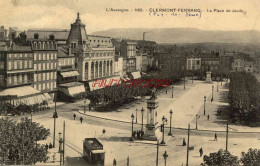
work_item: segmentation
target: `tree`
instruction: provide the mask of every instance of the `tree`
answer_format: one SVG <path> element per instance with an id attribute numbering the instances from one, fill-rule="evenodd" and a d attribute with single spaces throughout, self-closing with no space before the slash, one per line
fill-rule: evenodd
<path id="1" fill-rule="evenodd" d="M 254 149 L 250 148 L 247 153 L 243 152 L 242 153 L 242 157 L 240 159 L 243 164 L 247 166 L 253 166 L 260 165 L 260 149 L 256 150 L 258 149 Z"/>
<path id="2" fill-rule="evenodd" d="M 231 155 L 229 151 L 225 151 L 221 149 L 219 151 L 214 153 L 210 153 L 210 155 L 209 156 L 205 155 L 204 155 L 203 159 L 204 163 L 202 163 L 202 165 L 207 166 L 237 166 L 239 165 L 239 161 L 237 156 L 235 156 Z"/>
<path id="3" fill-rule="evenodd" d="M 17 164 L 22 164 L 23 159 L 24 157 L 24 164 L 28 165 L 29 164 L 34 164 L 37 162 L 46 162 L 48 158 L 47 153 L 49 152 L 45 148 L 45 146 L 37 143 L 37 141 L 45 140 L 50 134 L 50 131 L 39 124 L 34 122 L 27 118 L 22 118 L 21 122 L 17 122 L 3 117 L 0 121 L 0 127 L 1 125 L 0 131 L 1 135 L 0 140 L 0 160 L 3 163 L 12 165 Z"/>

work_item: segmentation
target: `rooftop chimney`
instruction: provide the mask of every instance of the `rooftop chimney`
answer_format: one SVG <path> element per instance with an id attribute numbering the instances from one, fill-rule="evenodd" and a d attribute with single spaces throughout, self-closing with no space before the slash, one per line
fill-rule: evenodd
<path id="1" fill-rule="evenodd" d="M 54 34 L 51 34 L 49 37 L 50 40 L 55 40 L 55 38 Z"/>
<path id="2" fill-rule="evenodd" d="M 147 32 L 143 32 L 143 41 L 145 41 L 145 33 Z"/>
<path id="3" fill-rule="evenodd" d="M 37 33 L 34 34 L 34 39 L 39 39 L 39 34 Z"/>

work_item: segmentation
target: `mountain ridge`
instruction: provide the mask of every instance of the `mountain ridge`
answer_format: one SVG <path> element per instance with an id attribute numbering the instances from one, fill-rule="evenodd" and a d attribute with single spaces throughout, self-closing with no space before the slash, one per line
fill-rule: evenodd
<path id="1" fill-rule="evenodd" d="M 155 41 L 159 43 L 202 43 L 206 42 L 227 43 L 260 43 L 260 31 L 254 30 L 229 31 L 225 31 L 217 30 L 213 31 L 203 30 L 195 28 L 114 28 L 106 30 L 93 32 L 92 35 L 108 36 L 114 38 L 124 38 L 136 40 L 143 40 L 143 32 L 147 32 L 145 36 L 147 40 Z"/>

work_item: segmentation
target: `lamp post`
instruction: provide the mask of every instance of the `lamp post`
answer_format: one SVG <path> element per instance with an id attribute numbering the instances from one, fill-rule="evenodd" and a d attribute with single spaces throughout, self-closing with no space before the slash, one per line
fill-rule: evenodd
<path id="1" fill-rule="evenodd" d="M 172 136 L 171 127 L 172 129 L 172 116 L 173 112 L 174 111 L 170 110 L 170 132 L 167 134 L 170 136 Z"/>
<path id="2" fill-rule="evenodd" d="M 166 162 L 168 155 L 166 150 L 165 153 L 163 155 L 165 163 L 165 166 L 166 166 Z"/>
<path id="3" fill-rule="evenodd" d="M 212 87 L 212 100 L 213 102 L 213 97 L 214 85 Z"/>
<path id="4" fill-rule="evenodd" d="M 165 144 L 164 137 L 164 125 L 167 124 L 167 117 L 166 119 L 163 115 L 162 119 L 163 131 L 163 137 L 161 143 L 161 144 Z"/>
<path id="5" fill-rule="evenodd" d="M 218 80 L 217 82 L 217 93 L 218 91 Z"/>
<path id="6" fill-rule="evenodd" d="M 31 125 L 33 121 L 32 118 L 33 110 L 30 111 L 31 119 Z"/>
<path id="7" fill-rule="evenodd" d="M 143 119 L 144 113 L 144 109 L 142 107 L 141 111 L 142 117 L 142 122 L 141 131 L 143 131 Z"/>
<path id="8" fill-rule="evenodd" d="M 198 129 L 197 124 L 197 119 L 201 117 L 200 116 L 196 114 L 196 131 Z"/>
<path id="9" fill-rule="evenodd" d="M 55 148 L 55 140 L 56 126 L 56 118 L 58 118 L 58 115 L 56 109 L 56 102 L 57 96 L 57 92 L 56 90 L 54 98 L 55 102 L 55 111 L 53 115 L 54 121 L 54 130 L 53 143 L 53 148 Z"/>
<path id="10" fill-rule="evenodd" d="M 156 162 L 156 166 L 158 166 L 158 162 L 159 148 L 159 140 L 157 138 L 157 149 Z"/>
<path id="11" fill-rule="evenodd" d="M 86 110 L 86 99 L 84 102 L 84 114 Z"/>
<path id="12" fill-rule="evenodd" d="M 137 123 L 137 113 L 138 109 L 136 109 L 136 125 Z"/>
<path id="13" fill-rule="evenodd" d="M 173 97 L 173 84 L 172 86 L 172 99 Z"/>
<path id="14" fill-rule="evenodd" d="M 134 116 L 133 112 L 131 116 L 132 120 L 132 132 L 131 136 L 130 141 L 134 141 L 133 127 L 134 121 Z"/>
<path id="15" fill-rule="evenodd" d="M 53 144 L 54 149 L 55 147 L 55 140 L 56 126 L 56 118 L 58 118 L 58 115 L 56 111 L 55 111 L 53 115 L 54 121 L 54 131 Z"/>
<path id="16" fill-rule="evenodd" d="M 204 98 L 204 115 L 205 117 L 206 110 L 205 109 L 206 97 L 205 95 Z"/>
<path id="17" fill-rule="evenodd" d="M 63 139 L 61 138 L 61 134 L 63 133 L 59 132 L 59 152 L 57 153 L 60 153 L 60 165 L 63 165 L 61 164 L 62 162 L 62 158 L 63 152 L 62 147 Z"/>

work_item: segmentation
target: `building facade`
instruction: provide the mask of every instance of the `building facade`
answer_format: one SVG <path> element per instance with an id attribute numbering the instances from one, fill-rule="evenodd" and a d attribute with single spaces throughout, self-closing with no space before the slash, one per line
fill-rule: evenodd
<path id="1" fill-rule="evenodd" d="M 191 57 L 187 57 L 187 64 L 186 69 L 189 70 L 200 70 L 201 68 L 201 58 Z"/>

